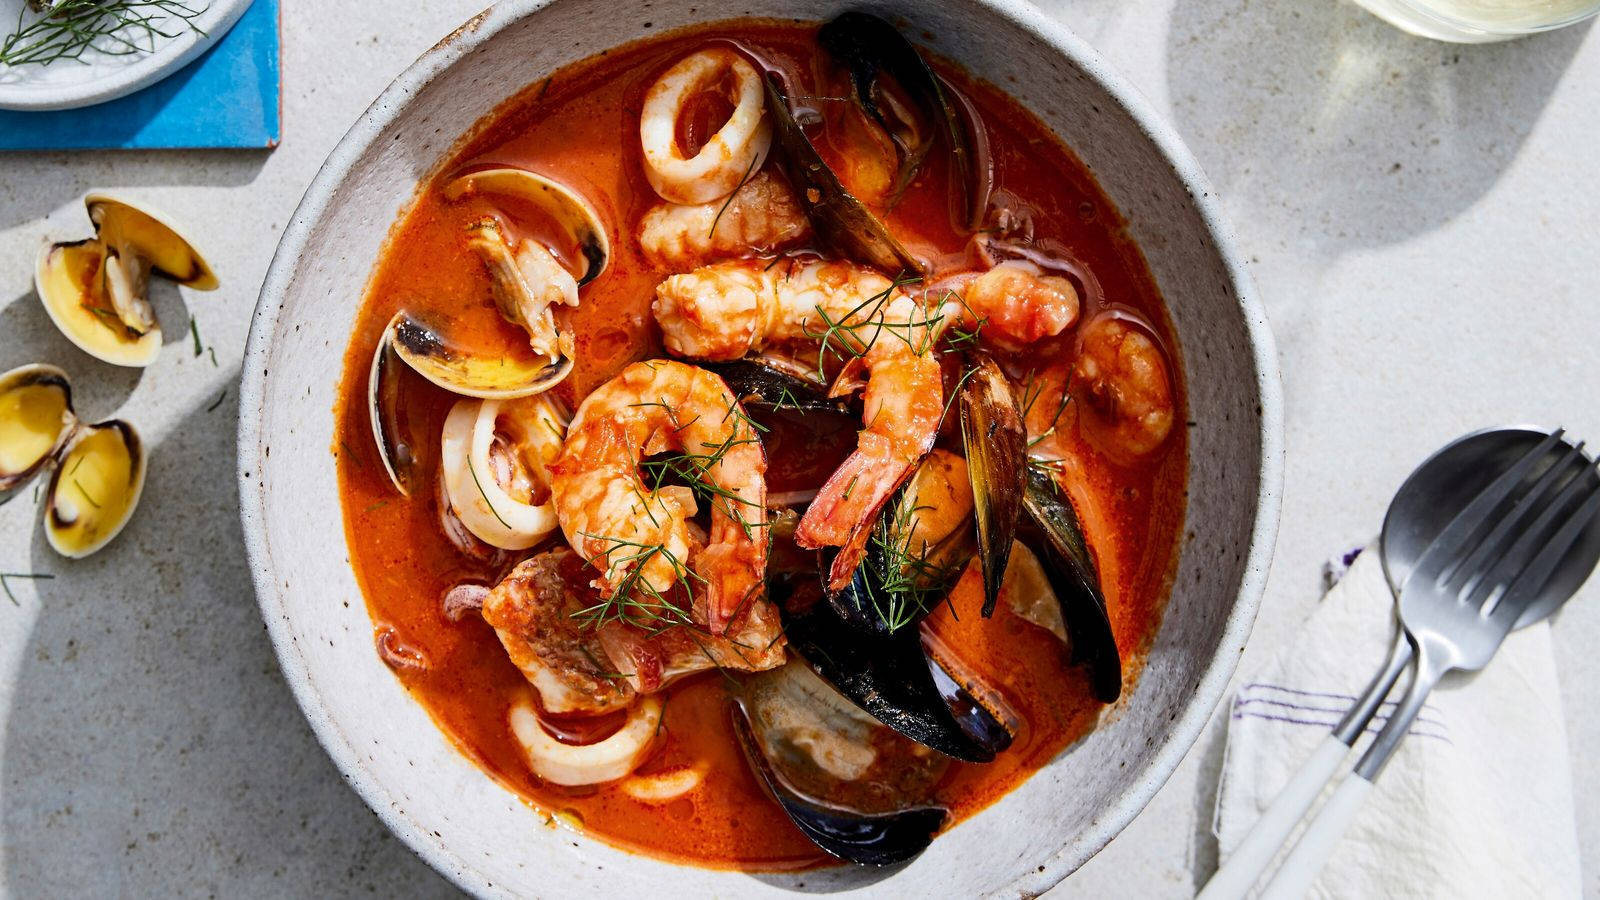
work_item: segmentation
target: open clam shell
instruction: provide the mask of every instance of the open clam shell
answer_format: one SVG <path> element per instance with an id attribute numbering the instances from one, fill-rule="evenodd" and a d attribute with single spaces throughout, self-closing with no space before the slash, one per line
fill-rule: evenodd
<path id="1" fill-rule="evenodd" d="M 159 354 L 163 336 L 147 298 L 149 277 L 154 274 L 198 290 L 214 290 L 220 282 L 191 242 L 166 217 L 103 193 L 90 193 L 84 201 L 97 235 L 87 240 L 51 244 L 42 248 L 35 265 L 35 286 L 42 304 L 59 331 L 83 351 L 110 364 L 132 367 L 149 366 Z"/>
<path id="2" fill-rule="evenodd" d="M 143 492 L 146 468 L 146 449 L 136 430 L 124 421 L 114 420 L 78 429 L 53 472 L 47 494 L 45 532 L 50 546 L 65 557 L 78 558 L 93 554 L 115 538 L 131 518 Z"/>
<path id="3" fill-rule="evenodd" d="M 611 256 L 610 238 L 603 221 L 588 200 L 568 186 L 532 171 L 513 167 L 500 167 L 467 173 L 452 180 L 442 189 L 445 199 L 454 202 L 473 195 L 500 195 L 519 199 L 532 204 L 546 213 L 559 225 L 577 248 L 581 258 L 580 270 L 574 273 L 580 287 L 592 281 L 606 270 Z"/>
<path id="4" fill-rule="evenodd" d="M 555 387 L 571 373 L 575 361 L 566 357 L 528 361 L 502 356 L 481 355 L 468 348 L 452 344 L 440 331 L 402 311 L 391 320 L 382 339 L 406 365 L 432 383 L 455 394 L 483 399 L 507 399 L 534 395 Z"/>
<path id="5" fill-rule="evenodd" d="M 48 316 L 64 336 L 85 353 L 107 363 L 128 367 L 144 367 L 154 363 L 163 344 L 159 325 L 142 333 L 130 331 L 113 309 L 104 291 L 105 247 L 98 239 L 49 245 L 40 250 L 35 269 L 35 289 Z"/>
<path id="6" fill-rule="evenodd" d="M 9 497 L 15 489 L 28 482 L 50 462 L 71 436 L 78 423 L 72 407 L 71 389 L 65 373 L 57 367 L 43 364 L 30 364 L 13 369 L 0 376 L 0 502 Z"/>

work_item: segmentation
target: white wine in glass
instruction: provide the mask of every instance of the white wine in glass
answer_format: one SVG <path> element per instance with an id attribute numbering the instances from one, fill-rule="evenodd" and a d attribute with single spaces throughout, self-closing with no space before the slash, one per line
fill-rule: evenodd
<path id="1" fill-rule="evenodd" d="M 1448 41 L 1471 43 L 1497 41 L 1570 25 L 1600 12 L 1600 0 L 1355 0 L 1360 5 L 1404 30 L 1426 37 Z"/>

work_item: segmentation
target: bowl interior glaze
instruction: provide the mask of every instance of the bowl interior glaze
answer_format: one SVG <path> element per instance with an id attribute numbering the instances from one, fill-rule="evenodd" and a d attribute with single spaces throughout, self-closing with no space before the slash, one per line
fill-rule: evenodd
<path id="1" fill-rule="evenodd" d="M 629 854 L 552 825 L 457 752 L 374 652 L 372 623 L 349 566 L 332 453 L 336 393 L 347 339 L 365 283 L 389 227 L 457 138 L 502 100 L 549 71 L 627 41 L 730 14 L 825 19 L 848 6 L 831 0 L 754 0 L 736 7 L 666 0 L 623 14 L 611 0 L 507 0 L 463 25 L 401 75 L 337 145 L 286 230 L 257 305 L 244 367 L 239 445 L 242 518 L 260 603 L 286 677 L 320 739 L 349 781 L 392 829 L 434 866 L 475 894 L 517 896 L 591 889 L 626 895 L 784 895 L 795 890 L 949 896 L 1033 894 L 1071 873 L 1126 825 L 1176 767 L 1219 699 L 1252 623 L 1277 524 L 1281 431 L 1276 360 L 1265 320 L 1194 160 L 1143 100 L 1080 41 L 1026 4 L 996 0 L 878 2 L 875 12 L 912 21 L 929 46 L 1006 89 L 1046 121 L 1083 159 L 1127 220 L 1166 299 L 1179 338 L 1190 403 L 1187 527 L 1172 599 L 1137 686 L 1107 723 L 1001 801 L 939 838 L 921 858 L 894 874 L 849 869 L 758 875 L 683 867 Z"/>

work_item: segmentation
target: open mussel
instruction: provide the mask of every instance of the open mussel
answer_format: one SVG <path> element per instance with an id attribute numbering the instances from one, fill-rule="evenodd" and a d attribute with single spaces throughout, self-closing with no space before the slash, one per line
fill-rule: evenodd
<path id="1" fill-rule="evenodd" d="M 70 385 L 64 372 L 54 366 L 36 364 L 22 366 L 0 375 L 0 502 L 6 499 L 46 468 L 54 466 L 45 495 L 45 533 L 51 548 L 70 558 L 86 557 L 107 545 L 130 520 L 142 494 L 146 471 L 146 449 L 135 428 L 120 419 L 90 425 L 79 420 L 74 411 Z"/>
<path id="2" fill-rule="evenodd" d="M 884 866 L 905 863 L 921 853 L 948 818 L 947 810 L 927 800 L 948 763 L 945 759 L 888 731 L 821 680 L 803 661 L 792 660 L 785 666 L 751 677 L 742 684 L 733 714 L 734 731 L 751 767 L 798 828 L 824 851 L 853 863 Z"/>
<path id="3" fill-rule="evenodd" d="M 991 617 L 1003 582 L 1023 497 L 1026 480 L 1028 438 L 1020 409 L 1008 378 L 991 357 L 978 352 L 975 365 L 960 394 L 960 423 L 974 503 L 976 527 L 985 593 L 982 616 Z"/>
<path id="4" fill-rule="evenodd" d="M 947 142 L 954 165 L 962 219 L 974 227 L 981 218 L 986 200 L 976 186 L 974 153 L 954 97 L 913 44 L 890 23 L 874 15 L 851 10 L 826 23 L 818 33 L 818 42 L 835 60 L 849 69 L 856 99 L 867 116 L 886 132 L 898 151 L 899 161 L 890 201 L 896 200 L 909 187 L 941 132 Z M 923 120 L 912 121 L 899 110 L 898 98 L 889 98 L 881 75 L 889 75 Z"/>
<path id="5" fill-rule="evenodd" d="M 962 685 L 962 680 L 929 657 L 919 624 L 946 596 L 974 553 L 971 495 L 960 456 L 937 449 L 922 464 L 876 527 L 865 558 L 844 590 L 824 595 L 821 583 L 804 577 L 775 581 L 772 590 L 781 598 L 787 639 L 835 689 L 890 728 L 915 741 L 957 759 L 986 763 L 1011 743 L 1012 731 Z M 831 560 L 819 556 L 820 578 L 825 578 Z"/>
<path id="6" fill-rule="evenodd" d="M 820 412 L 849 416 L 854 414 L 847 399 L 829 397 L 827 386 L 806 373 L 802 375 L 798 366 L 779 359 L 747 358 L 724 363 L 701 362 L 701 366 L 719 375 L 746 409 L 778 411 L 786 409 L 801 413 Z"/>
<path id="7" fill-rule="evenodd" d="M 1114 703 L 1121 694 L 1122 665 L 1096 568 L 1072 504 L 1050 474 L 1037 467 L 1029 467 L 1024 498 L 1025 518 L 1021 538 L 1040 552 L 1043 569 L 1059 606 L 1070 644 L 1070 660 L 1087 668 L 1094 697 L 1104 703 Z"/>
<path id="8" fill-rule="evenodd" d="M 779 76 L 769 71 L 765 76 L 766 107 L 774 123 L 776 155 L 820 241 L 834 253 L 889 273 L 921 273 L 924 267 L 892 234 L 884 223 L 858 199 L 846 190 L 835 173 L 830 169 L 795 118 Z"/>

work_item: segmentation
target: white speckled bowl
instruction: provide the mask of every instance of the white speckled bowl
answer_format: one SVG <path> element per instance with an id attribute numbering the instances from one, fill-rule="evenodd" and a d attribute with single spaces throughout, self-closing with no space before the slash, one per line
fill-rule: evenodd
<path id="1" fill-rule="evenodd" d="M 695 0 L 659 0 L 629 13 L 611 0 L 505 0 L 442 41 L 396 79 L 336 147 L 286 229 L 260 297 L 244 365 L 239 451 L 243 524 L 262 610 L 286 676 L 322 743 L 349 781 L 391 828 L 435 867 L 475 894 L 512 896 L 605 891 L 607 896 L 767 896 L 800 890 L 912 896 L 1032 895 L 1059 881 L 1107 843 L 1144 806 L 1189 749 L 1219 699 L 1250 630 L 1268 564 L 1280 505 L 1281 406 L 1276 360 L 1268 326 L 1202 174 L 1176 135 L 1087 45 L 1028 5 L 1014 0 L 887 1 L 875 7 L 936 36 L 930 45 L 1011 92 L 1045 119 L 1087 163 L 1130 223 L 1167 300 L 1182 349 L 1191 409 L 1188 527 L 1173 597 L 1141 678 L 1119 715 L 999 802 L 941 837 L 914 863 L 891 876 L 845 868 L 794 875 L 755 875 L 673 866 L 554 828 L 453 749 L 377 656 L 364 603 L 348 565 L 332 453 L 336 385 L 356 307 L 386 230 L 454 140 L 504 97 L 552 69 L 626 41 L 729 13 L 825 19 L 847 6 L 836 0 L 754 0 L 732 7 Z"/>

